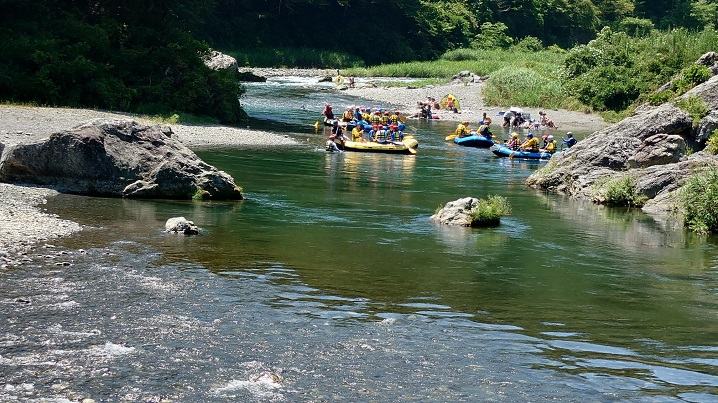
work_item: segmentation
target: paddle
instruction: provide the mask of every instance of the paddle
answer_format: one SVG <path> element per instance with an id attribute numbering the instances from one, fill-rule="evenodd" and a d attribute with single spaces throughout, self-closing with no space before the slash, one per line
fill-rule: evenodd
<path id="1" fill-rule="evenodd" d="M 416 149 L 412 148 L 407 148 L 409 153 L 410 154 L 415 155 L 417 153 Z"/>
<path id="2" fill-rule="evenodd" d="M 449 135 L 445 137 L 445 141 L 453 141 L 456 136 L 456 134 L 452 134 L 450 135 Z"/>

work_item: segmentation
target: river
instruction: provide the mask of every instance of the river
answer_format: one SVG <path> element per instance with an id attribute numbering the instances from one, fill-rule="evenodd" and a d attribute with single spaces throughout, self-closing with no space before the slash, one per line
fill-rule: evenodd
<path id="1" fill-rule="evenodd" d="M 715 402 L 718 392 L 718 238 L 688 234 L 671 218 L 657 219 L 634 210 L 607 208 L 527 189 L 523 181 L 544 162 L 514 161 L 493 156 L 488 150 L 462 147 L 442 141 L 455 123 L 409 121 L 409 131 L 421 142 L 416 156 L 324 152 L 325 129 L 312 127 L 325 100 L 339 106 L 377 103 L 343 97 L 305 78 L 275 79 L 263 84 L 250 84 L 244 104 L 252 119 L 250 127 L 268 127 L 303 141 L 296 147 L 205 150 L 197 155 L 232 175 L 245 191 L 246 200 L 238 202 L 145 201 L 61 195 L 49 201 L 47 210 L 87 226 L 84 232 L 38 249 L 24 266 L 0 272 L 0 401 L 242 401 L 361 402 L 590 401 Z M 496 229 L 442 228 L 428 219 L 439 205 L 465 196 L 484 197 L 492 193 L 507 197 L 514 210 Z M 182 215 L 198 224 L 203 233 L 193 238 L 163 234 L 166 219 Z"/>

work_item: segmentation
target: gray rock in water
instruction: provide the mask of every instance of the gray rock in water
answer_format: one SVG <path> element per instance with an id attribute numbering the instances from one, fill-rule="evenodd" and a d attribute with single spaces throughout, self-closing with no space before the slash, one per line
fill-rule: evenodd
<path id="1" fill-rule="evenodd" d="M 191 221 L 186 220 L 185 217 L 175 217 L 168 219 L 165 225 L 165 232 L 179 234 L 191 235 L 195 235 L 199 234 L 199 228 Z"/>
<path id="2" fill-rule="evenodd" d="M 440 224 L 446 225 L 463 226 L 471 226 L 471 217 L 470 215 L 473 209 L 477 207 L 479 199 L 471 197 L 467 197 L 446 203 L 446 205 L 433 215 L 431 217 L 432 220 Z"/>
<path id="3" fill-rule="evenodd" d="M 0 158 L 0 181 L 31 183 L 53 186 L 65 192 L 101 196 L 170 199 L 190 199 L 194 197 L 209 199 L 238 200 L 242 198 L 241 188 L 237 187 L 231 176 L 205 163 L 175 137 L 170 127 L 161 125 L 147 126 L 132 120 L 115 120 L 97 119 L 71 129 L 53 134 L 47 139 L 36 143 L 16 145 L 7 147 Z"/>

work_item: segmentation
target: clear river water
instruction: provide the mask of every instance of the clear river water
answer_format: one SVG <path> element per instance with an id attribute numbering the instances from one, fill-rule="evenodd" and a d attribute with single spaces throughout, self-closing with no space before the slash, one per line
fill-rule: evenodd
<path id="1" fill-rule="evenodd" d="M 718 238 L 688 234 L 672 218 L 658 219 L 634 210 L 607 208 L 529 189 L 523 181 L 543 163 L 496 158 L 488 150 L 456 146 L 443 140 L 455 123 L 409 121 L 410 130 L 421 143 L 416 156 L 324 152 L 325 131 L 313 127 L 326 100 L 337 106 L 378 104 L 339 95 L 308 79 L 294 78 L 249 85 L 245 105 L 254 128 L 270 128 L 302 141 L 293 147 L 204 150 L 197 153 L 205 161 L 231 174 L 245 191 L 246 200 L 238 202 L 142 201 L 61 195 L 48 201 L 47 210 L 87 226 L 84 232 L 39 248 L 24 266 L 0 272 L 0 401 L 181 401 L 400 402 L 553 401 L 718 402 Z M 495 229 L 441 227 L 428 219 L 439 205 L 465 196 L 484 197 L 490 194 L 506 196 L 514 210 Z M 193 238 L 163 234 L 165 220 L 176 215 L 195 221 L 203 233 Z"/>

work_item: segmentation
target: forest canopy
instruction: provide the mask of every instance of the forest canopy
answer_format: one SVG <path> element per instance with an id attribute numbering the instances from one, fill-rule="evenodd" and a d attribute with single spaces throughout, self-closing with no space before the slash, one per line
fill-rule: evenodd
<path id="1" fill-rule="evenodd" d="M 460 49 L 499 49 L 519 46 L 527 52 L 544 48 L 571 49 L 601 37 L 602 42 L 617 42 L 622 36 L 608 36 L 607 31 L 638 39 L 655 31 L 679 28 L 697 32 L 718 26 L 718 0 L 490 0 L 396 0 L 388 3 L 374 0 L 106 0 L 84 1 L 60 0 L 4 0 L 0 22 L 0 101 L 102 108 L 156 114 L 179 112 L 212 117 L 224 123 L 236 122 L 243 116 L 237 100 L 242 91 L 232 73 L 211 71 L 200 60 L 212 48 L 273 54 L 275 49 L 315 49 L 320 58 L 294 59 L 286 63 L 288 67 L 344 67 L 419 60 L 434 60 L 449 51 Z M 580 48 L 569 53 L 573 61 L 589 60 L 592 48 Z M 601 67 L 606 74 L 619 75 L 630 66 L 609 63 Z M 607 108 L 626 104 L 624 99 L 610 100 L 610 106 L 587 95 L 585 102 Z M 631 83 L 622 89 L 630 100 L 640 89 L 640 83 Z M 323 52 L 347 56 L 325 58 Z M 584 90 L 576 80 L 576 91 Z"/>

